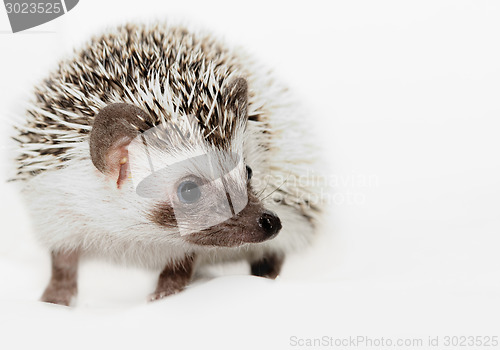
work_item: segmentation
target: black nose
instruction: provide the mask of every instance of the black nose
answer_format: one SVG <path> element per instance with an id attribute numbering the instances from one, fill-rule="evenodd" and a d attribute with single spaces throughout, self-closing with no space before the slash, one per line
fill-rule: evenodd
<path id="1" fill-rule="evenodd" d="M 258 220 L 259 225 L 265 232 L 270 237 L 275 235 L 280 231 L 282 227 L 281 222 L 278 216 L 274 213 L 270 211 L 266 210 L 262 214 Z"/>

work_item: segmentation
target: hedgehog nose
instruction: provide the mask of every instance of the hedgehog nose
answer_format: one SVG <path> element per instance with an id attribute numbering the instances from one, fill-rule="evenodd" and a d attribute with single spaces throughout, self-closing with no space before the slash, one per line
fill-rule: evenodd
<path id="1" fill-rule="evenodd" d="M 261 215 L 258 220 L 259 225 L 269 237 L 270 238 L 275 235 L 280 231 L 282 227 L 281 222 L 279 218 L 275 213 L 271 211 L 265 210 Z"/>

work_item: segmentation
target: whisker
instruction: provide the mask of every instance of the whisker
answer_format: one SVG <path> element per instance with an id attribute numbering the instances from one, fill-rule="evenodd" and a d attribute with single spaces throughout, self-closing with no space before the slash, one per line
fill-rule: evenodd
<path id="1" fill-rule="evenodd" d="M 262 191 L 259 194 L 258 193 L 256 197 L 260 200 L 260 196 L 264 193 L 268 186 L 270 181 L 270 176 L 267 176 L 267 182 L 265 186 Z"/>
<path id="2" fill-rule="evenodd" d="M 281 188 L 288 180 L 291 174 L 290 172 L 287 177 L 279 186 L 266 196 L 260 200 L 263 201 L 273 194 L 275 192 Z"/>

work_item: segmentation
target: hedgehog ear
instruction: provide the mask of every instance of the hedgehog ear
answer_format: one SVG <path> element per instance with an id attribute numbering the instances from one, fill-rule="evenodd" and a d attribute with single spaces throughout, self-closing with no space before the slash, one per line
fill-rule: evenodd
<path id="1" fill-rule="evenodd" d="M 150 118 L 149 115 L 139 108 L 133 105 L 124 103 L 115 103 L 107 106 L 98 113 L 95 118 L 90 136 L 89 144 L 91 160 L 96 168 L 105 175 L 115 179 L 118 187 L 128 178 L 128 147 L 130 143 L 140 132 L 139 130 L 148 130 L 147 122 Z"/>
<path id="2" fill-rule="evenodd" d="M 248 96 L 248 84 L 245 78 L 238 77 L 231 80 L 227 85 L 224 91 L 224 95 L 226 107 L 232 109 L 236 115 L 237 118 L 247 118 Z"/>

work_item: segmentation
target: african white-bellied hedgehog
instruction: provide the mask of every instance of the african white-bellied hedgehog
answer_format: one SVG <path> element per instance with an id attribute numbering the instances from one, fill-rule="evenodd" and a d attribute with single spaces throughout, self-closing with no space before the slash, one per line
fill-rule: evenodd
<path id="1" fill-rule="evenodd" d="M 241 50 L 231 49 L 207 34 L 190 32 L 183 28 L 156 24 L 122 26 L 92 40 L 72 58 L 62 61 L 57 69 L 35 89 L 35 97 L 15 138 L 19 146 L 17 179 L 23 180 L 23 190 L 39 239 L 52 253 L 52 277 L 42 297 L 43 301 L 68 305 L 77 291 L 77 263 L 81 256 L 100 256 L 163 271 L 151 301 L 181 291 L 189 282 L 196 265 L 225 261 L 248 260 L 253 275 L 277 277 L 286 253 L 302 248 L 311 241 L 320 210 L 314 199 L 316 185 L 309 182 L 316 159 L 311 139 L 306 132 L 307 127 L 286 89 Z"/>

